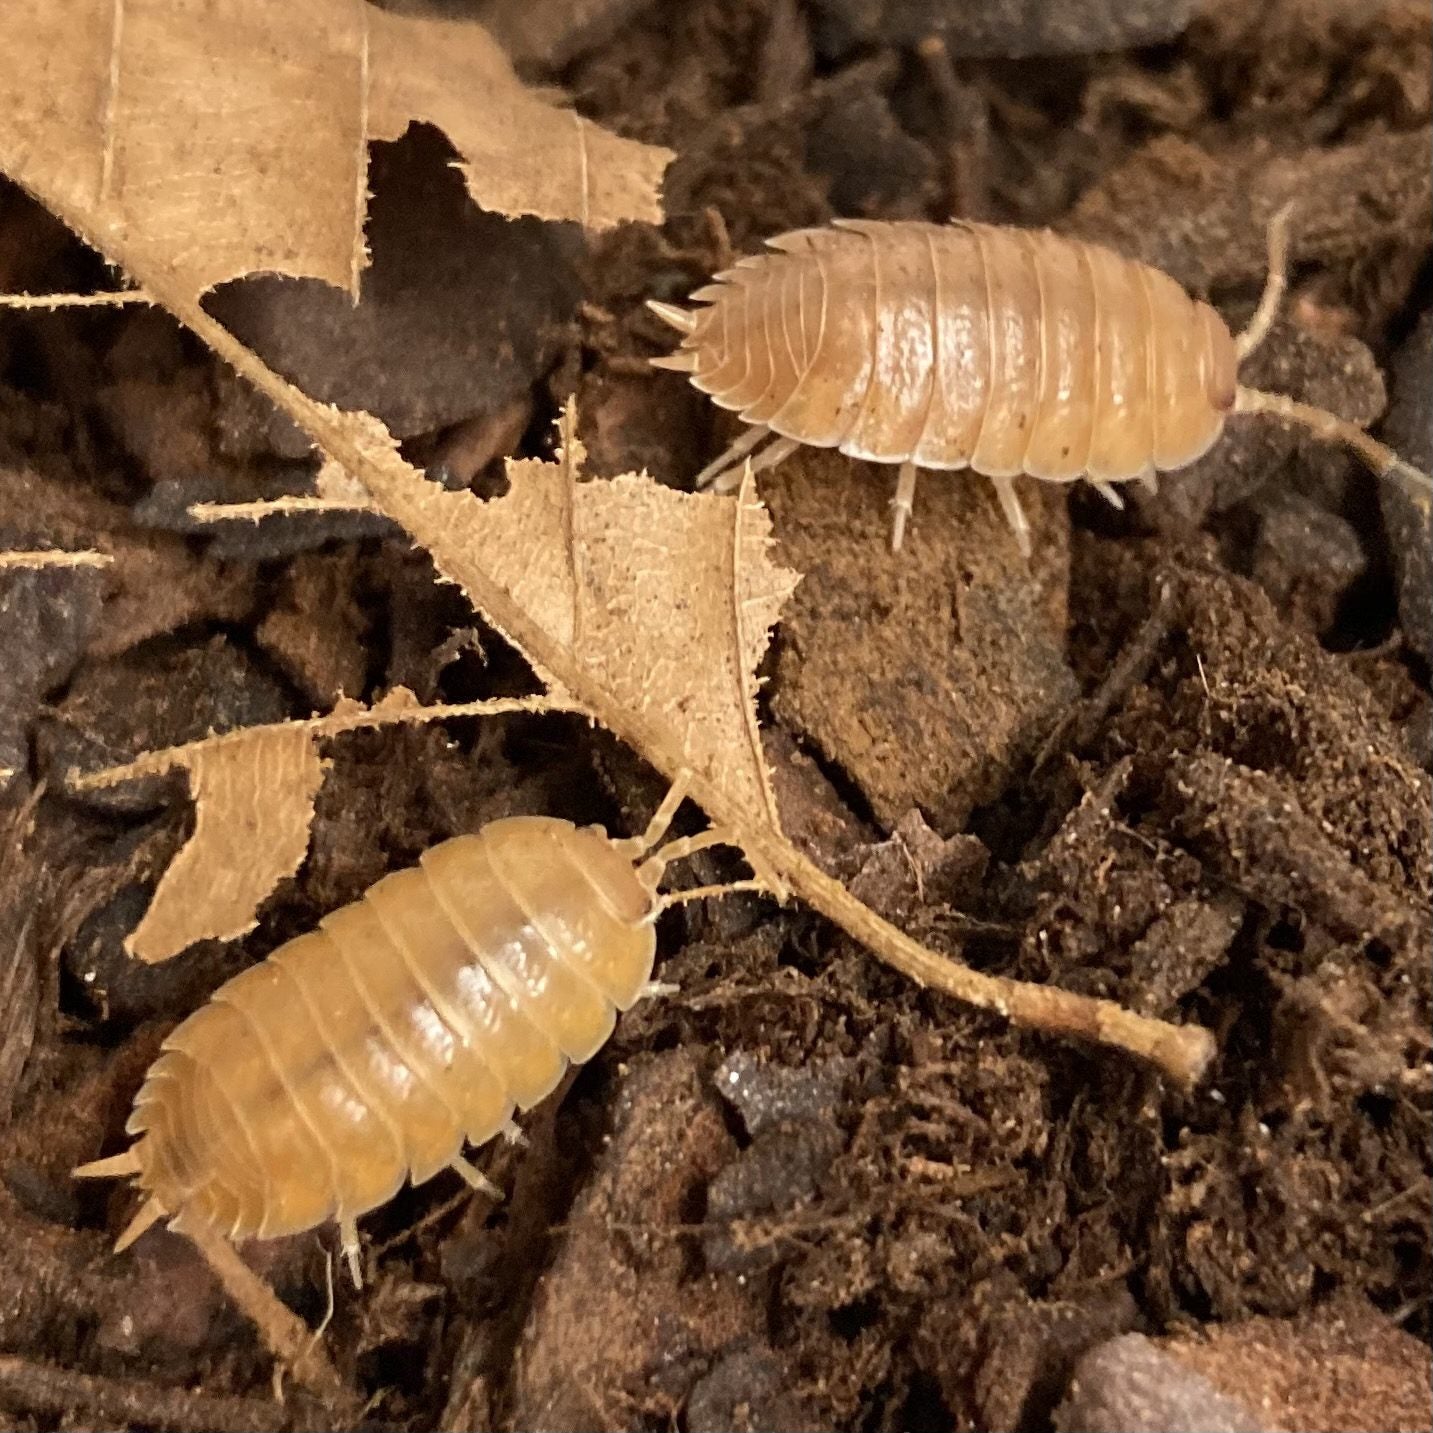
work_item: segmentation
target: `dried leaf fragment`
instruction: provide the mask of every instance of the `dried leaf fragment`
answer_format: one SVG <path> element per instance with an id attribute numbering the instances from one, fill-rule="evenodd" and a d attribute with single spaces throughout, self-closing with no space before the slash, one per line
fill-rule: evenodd
<path id="1" fill-rule="evenodd" d="M 358 0 L 203 0 L 8 0 L 0 9 L 0 168 L 74 222 L 103 250 L 160 263 L 171 291 L 193 298 L 214 285 L 258 270 L 317 278 L 354 293 L 367 258 L 363 240 L 369 139 L 396 139 L 415 119 L 442 126 L 463 157 L 461 166 L 473 198 L 491 211 L 579 221 L 596 230 L 627 219 L 660 220 L 658 186 L 671 152 L 620 138 L 524 88 L 496 43 L 477 24 L 386 13 Z"/>
<path id="2" fill-rule="evenodd" d="M 161 963 L 201 939 L 231 940 L 255 927 L 258 907 L 283 879 L 295 873 L 306 855 L 315 799 L 329 763 L 318 753 L 319 740 L 360 728 L 516 711 L 573 710 L 572 705 L 528 698 L 423 707 L 401 686 L 370 708 L 345 699 L 328 716 L 241 729 L 145 755 L 128 764 L 71 778 L 71 789 L 93 789 L 181 767 L 186 770 L 197 809 L 193 833 L 163 875 L 140 925 L 125 940 L 125 951 L 149 963 Z"/>
<path id="3" fill-rule="evenodd" d="M 187 515 L 201 523 L 246 520 L 256 523 L 268 516 L 306 512 L 378 512 L 363 486 L 331 459 L 325 458 L 315 476 L 313 494 L 293 494 L 271 499 L 232 503 L 206 501 L 190 504 L 186 509 Z"/>
<path id="4" fill-rule="evenodd" d="M 585 228 L 602 229 L 628 219 L 660 224 L 663 216 L 658 190 L 673 151 L 624 139 L 522 86 L 502 49 L 480 25 L 369 11 L 371 82 L 368 97 L 368 135 L 376 139 L 395 139 L 417 118 L 440 126 L 463 157 L 459 169 L 475 202 L 487 210 L 550 219 L 577 219 Z"/>
<path id="5" fill-rule="evenodd" d="M 525 460 L 508 462 L 509 492 L 492 502 L 442 490 L 402 459 L 387 432 L 371 417 L 324 410 L 326 423 L 337 424 L 360 453 L 365 485 L 383 510 L 422 538 L 439 571 L 519 645 L 553 688 L 603 694 L 599 718 L 641 723 L 645 750 L 659 752 L 666 767 L 690 769 L 724 793 L 728 806 L 775 831 L 779 826 L 756 726 L 755 673 L 775 620 L 799 577 L 770 560 L 770 517 L 749 491 L 732 498 L 680 493 L 632 473 L 609 481 L 579 482 L 583 455 L 570 408 L 563 423 L 565 444 L 559 463 Z M 532 627 L 576 664 L 581 686 L 556 681 L 521 634 Z M 488 598 L 494 584 L 503 591 L 521 625 L 507 623 Z"/>
<path id="6" fill-rule="evenodd" d="M 166 960 L 200 938 L 232 939 L 255 926 L 257 906 L 280 880 L 294 873 L 306 855 L 315 799 L 327 765 L 302 727 L 253 728 L 246 740 L 197 744 L 185 761 L 197 808 L 194 832 L 161 878 L 145 917 L 125 941 L 126 952 L 150 963 Z"/>
<path id="7" fill-rule="evenodd" d="M 113 555 L 93 550 L 34 549 L 0 551 L 0 569 L 35 569 L 51 567 L 102 567 L 110 565 L 114 560 Z"/>

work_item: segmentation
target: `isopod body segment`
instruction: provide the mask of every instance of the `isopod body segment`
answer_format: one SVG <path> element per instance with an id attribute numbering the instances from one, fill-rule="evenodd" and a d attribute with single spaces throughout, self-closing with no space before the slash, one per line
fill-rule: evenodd
<path id="1" fill-rule="evenodd" d="M 393 874 L 232 980 L 170 1034 L 138 1093 L 126 1130 L 137 1139 L 124 1153 L 80 1168 L 80 1175 L 132 1174 L 148 1200 L 118 1242 L 122 1249 L 161 1217 L 181 1232 L 199 1227 L 237 1239 L 293 1234 L 335 1219 L 356 1275 L 356 1218 L 392 1198 L 406 1178 L 418 1183 L 451 1166 L 475 1183 L 482 1180 L 461 1158 L 462 1145 L 486 1142 L 555 1087 L 569 1063 L 587 1061 L 611 1035 L 616 1017 L 648 989 L 656 947 L 657 884 L 667 863 L 724 840 L 715 830 L 674 842 L 642 861 L 682 799 L 677 787 L 642 837 L 618 842 L 599 829 L 534 815 L 500 820 L 431 848 L 416 866 Z"/>
<path id="2" fill-rule="evenodd" d="M 1256 318 L 1237 340 L 1217 313 L 1158 270 L 1094 244 L 1048 232 L 981 224 L 837 220 L 829 227 L 795 231 L 767 240 L 771 252 L 743 259 L 691 295 L 696 310 L 657 302 L 648 306 L 683 333 L 679 350 L 652 363 L 681 372 L 719 405 L 734 411 L 752 428 L 697 477 L 697 485 L 732 486 L 737 463 L 768 439 L 751 463 L 753 472 L 776 464 L 801 444 L 837 449 L 850 457 L 900 465 L 892 546 L 899 548 L 919 469 L 972 469 L 990 478 L 1023 550 L 1030 553 L 1029 531 L 1011 481 L 1021 474 L 1057 483 L 1086 478 L 1119 507 L 1115 484 L 1187 466 L 1211 447 L 1233 411 L 1269 411 L 1351 444 L 1382 472 L 1399 460 L 1352 425 L 1284 398 L 1239 386 L 1238 365 L 1264 336 L 1283 288 L 1284 213 L 1270 229 L 1270 281 Z"/>

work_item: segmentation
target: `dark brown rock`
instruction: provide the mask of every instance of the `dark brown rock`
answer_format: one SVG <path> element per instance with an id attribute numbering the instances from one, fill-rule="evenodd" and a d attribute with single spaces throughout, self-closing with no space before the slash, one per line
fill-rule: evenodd
<path id="1" fill-rule="evenodd" d="M 1410 642 L 1433 663 L 1433 521 L 1427 512 L 1427 492 L 1420 495 L 1395 479 L 1380 484 L 1380 499 L 1399 586 L 1399 615 Z M 1433 472 L 1433 310 L 1424 314 L 1415 329 L 1396 352 L 1389 367 L 1389 380 L 1392 399 L 1380 436 L 1411 463 L 1426 473 Z"/>
<path id="2" fill-rule="evenodd" d="M 971 808 L 995 796 L 1018 763 L 1032 754 L 1075 692 L 1064 654 L 1067 523 L 1064 492 L 1032 481 L 1022 485 L 1021 496 L 1034 527 L 1035 553 L 1029 565 L 1020 555 L 987 482 L 963 473 L 922 475 L 903 551 L 890 552 L 889 525 L 895 469 L 810 449 L 798 451 L 760 484 L 772 512 L 780 560 L 804 574 L 779 629 L 774 709 L 779 720 L 847 775 L 888 829 L 917 806 L 939 833 L 960 830 Z"/>
<path id="3" fill-rule="evenodd" d="M 1192 0 L 1075 0 L 1055 6 L 1044 0 L 988 0 L 979 4 L 954 3 L 950 0 L 815 0 L 818 43 L 827 56 L 839 55 L 860 44 L 909 45 L 933 33 L 943 36 L 953 52 L 969 58 L 1076 54 L 1118 50 L 1171 40 L 1187 26 L 1195 7 Z"/>

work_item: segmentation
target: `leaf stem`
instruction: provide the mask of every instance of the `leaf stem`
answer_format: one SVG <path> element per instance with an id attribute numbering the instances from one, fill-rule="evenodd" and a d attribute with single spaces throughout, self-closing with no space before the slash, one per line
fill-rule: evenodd
<path id="1" fill-rule="evenodd" d="M 357 1399 L 343 1383 L 322 1348 L 318 1336 L 245 1264 L 229 1239 L 196 1223 L 195 1229 L 185 1229 L 185 1236 L 195 1245 L 228 1295 L 256 1326 L 272 1355 L 304 1386 L 345 1411 L 356 1409 Z"/>
<path id="2" fill-rule="evenodd" d="M 917 984 L 940 991 L 975 1007 L 1001 1014 L 1018 1026 L 1119 1048 L 1153 1065 L 1183 1090 L 1199 1084 L 1217 1049 L 1210 1031 L 1198 1025 L 1177 1025 L 1138 1014 L 1114 1002 L 1061 989 L 987 974 L 925 948 L 856 899 L 843 887 L 782 838 L 769 844 L 763 853 L 784 877 L 796 894 Z"/>

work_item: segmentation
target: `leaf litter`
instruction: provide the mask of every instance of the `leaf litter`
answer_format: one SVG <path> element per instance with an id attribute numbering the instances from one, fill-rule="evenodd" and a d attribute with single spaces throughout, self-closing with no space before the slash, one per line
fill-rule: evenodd
<path id="1" fill-rule="evenodd" d="M 960 1242 L 960 1224 L 954 1225 L 953 1230 L 941 1230 L 935 1241 L 944 1249 L 944 1257 L 938 1266 L 923 1262 L 923 1251 L 934 1232 L 916 1227 L 901 1227 L 901 1219 L 910 1217 L 901 1208 L 877 1223 L 882 1228 L 874 1237 L 874 1242 L 844 1234 L 832 1241 L 824 1258 L 815 1249 L 808 1255 L 788 1256 L 781 1268 L 781 1289 L 777 1296 L 777 1307 L 785 1311 L 783 1316 L 787 1321 L 798 1316 L 791 1313 L 796 1308 L 810 1308 L 815 1318 L 820 1318 L 824 1308 L 836 1306 L 822 1302 L 834 1298 L 839 1302 L 843 1291 L 862 1291 L 855 1297 L 878 1298 L 884 1310 L 890 1310 L 894 1295 L 889 1291 L 899 1287 L 906 1287 L 913 1291 L 918 1304 L 923 1299 L 930 1303 L 929 1295 L 920 1292 L 931 1286 L 920 1284 L 930 1268 L 948 1266 L 953 1250 L 962 1250 L 962 1257 L 969 1251 L 972 1270 L 977 1270 L 982 1253 L 980 1241 Z M 1175 1251 L 1174 1267 L 1185 1272 L 1181 1276 L 1195 1281 L 1189 1286 L 1198 1291 L 1200 1279 L 1205 1281 L 1204 1287 L 1215 1288 L 1220 1308 L 1235 1307 L 1244 1289 L 1244 1297 L 1277 1298 L 1280 1287 L 1280 1255 L 1273 1251 L 1264 1263 L 1267 1273 L 1253 1277 L 1238 1271 L 1238 1238 L 1221 1242 L 1217 1220 L 1208 1208 L 1202 1209 L 1196 1194 L 1189 1197 L 1189 1249 L 1187 1258 Z M 848 1345 L 843 1354 L 833 1350 L 834 1356 L 829 1369 L 850 1371 L 851 1382 L 844 1388 L 835 1381 L 824 1388 L 823 1404 L 826 1410 L 844 1406 L 846 1417 L 852 1416 L 857 1409 L 866 1409 L 871 1405 L 861 1400 L 846 1403 L 842 1401 L 864 1389 L 868 1400 L 875 1395 L 874 1390 L 883 1385 L 884 1371 L 896 1370 L 896 1388 L 900 1389 L 903 1376 L 904 1356 L 896 1356 L 896 1362 L 888 1349 L 885 1354 L 880 1354 L 880 1338 L 863 1338 L 857 1336 L 856 1343 Z M 1023 1151 L 1022 1185 L 1034 1174 L 1025 1195 L 1016 1202 L 1020 1209 L 1009 1208 L 999 1217 L 1025 1219 L 1026 1206 L 1028 1222 L 1020 1226 L 1020 1235 L 1012 1235 L 1013 1244 L 1006 1247 L 1023 1250 L 1022 1240 L 1029 1241 L 1030 1259 L 1035 1260 L 1040 1238 L 1036 1231 L 1041 1218 L 1049 1219 L 1055 1228 L 1055 1216 L 1052 1205 L 1045 1204 L 1052 1190 L 1046 1183 L 1039 1146 L 1031 1145 Z M 1077 962 L 1063 966 L 1059 961 L 1060 952 L 1058 944 L 1052 949 L 1043 949 L 1033 944 L 1028 949 L 1023 948 L 1015 966 L 1006 968 L 1044 980 L 1053 970 L 1063 982 L 1080 983 L 1084 989 L 1097 989 L 1118 995 L 1127 1000 L 1139 999 L 1139 984 L 1121 984 L 1121 979 L 1129 979 L 1129 974 L 1113 969 L 1105 983 L 1085 983 L 1086 970 Z M 939 1078 L 931 1071 L 921 1087 L 932 1108 L 940 1109 L 940 1098 L 954 1103 L 950 1108 L 979 1108 L 980 1086 L 1000 1056 L 989 1052 L 977 1059 L 972 1055 L 960 1065 L 960 1075 L 950 1081 L 949 1091 L 942 1093 Z M 1062 890 L 1050 892 L 1050 908 L 1053 912 L 1053 928 L 1058 934 L 1068 917 L 1070 904 L 1075 903 L 1082 911 L 1086 909 L 1079 886 L 1084 880 L 1102 889 L 1102 877 L 1098 884 L 1091 881 L 1092 861 L 1083 865 L 1079 853 L 1089 853 L 1083 837 L 1070 848 L 1068 871 L 1043 871 L 1042 875 L 1053 887 L 1065 880 Z M 1153 808 L 1156 814 L 1165 803 L 1174 804 L 1176 792 L 1172 786 L 1167 792 L 1151 785 L 1146 777 L 1134 785 L 1128 795 L 1118 795 L 1112 811 L 1112 820 L 1130 825 L 1143 840 L 1151 840 L 1151 834 L 1158 830 L 1158 817 L 1152 814 L 1148 804 L 1152 791 L 1157 799 Z M 1123 1111 L 1132 1121 L 1134 1132 L 1131 1137 L 1133 1159 L 1127 1155 L 1122 1169 L 1108 1160 L 1113 1153 L 1097 1146 L 1085 1156 L 1096 1171 L 1096 1190 L 1100 1179 L 1111 1178 L 1135 1188 L 1148 1188 L 1148 1176 L 1139 1162 L 1139 1153 L 1148 1147 L 1149 1128 L 1138 1113 Z M 1011 849 L 1006 829 L 1020 831 L 1019 813 L 997 807 L 974 811 L 972 818 L 975 828 L 990 847 L 1009 857 Z M 928 1352 L 922 1356 L 921 1368 L 929 1390 L 931 1379 L 939 1383 L 941 1400 L 951 1409 L 962 1407 L 963 1387 L 954 1363 L 948 1363 L 942 1353 L 932 1358 Z M 1077 1130 L 1090 1124 L 1078 1109 L 1068 1110 L 1059 1095 L 1059 1081 L 1045 1086 L 1046 1074 L 1041 1063 L 1032 1063 L 1026 1073 L 1026 1077 L 1033 1089 L 1039 1089 L 1050 1107 L 1037 1112 L 1029 1128 L 1044 1128 L 1051 1111 L 1065 1111 Z M 1123 712 L 1121 695 L 1112 699 L 1111 709 L 1122 717 L 1121 739 L 1125 739 L 1126 732 L 1133 737 L 1145 737 L 1146 733 L 1139 723 L 1146 710 L 1142 702 L 1154 700 L 1144 692 L 1159 690 L 1158 682 L 1168 678 L 1168 671 L 1156 671 L 1147 687 L 1137 678 L 1134 684 L 1134 712 Z M 715 1028 L 740 1039 L 744 1031 L 748 1040 L 756 1030 L 770 1030 L 774 1033 L 781 1029 L 780 1023 L 770 1022 L 765 1025 L 743 1025 L 733 1011 L 724 1016 L 720 984 L 708 994 L 715 997 L 715 1003 L 705 1002 L 705 1008 L 715 1013 L 707 1018 L 716 1024 L 708 1025 L 702 1034 L 709 1036 Z M 887 1029 L 897 1033 L 894 1042 L 887 1046 L 887 1059 L 893 1061 L 899 1075 L 905 1076 L 929 1070 L 930 1045 L 916 1053 L 900 1044 L 900 1034 L 904 1028 L 897 1019 L 887 1021 Z M 831 969 L 830 980 L 846 979 L 850 985 L 850 1013 L 844 1018 L 859 1021 L 871 1017 L 863 1002 L 863 993 L 867 988 L 868 977 L 858 973 L 858 968 L 848 960 L 837 960 Z M 1211 1148 L 1212 1134 L 1202 1134 L 1194 1141 L 1181 1167 L 1197 1185 L 1203 1161 L 1218 1158 Z M 1081 622 L 1100 633 L 1099 642 L 1113 641 L 1118 628 L 1106 618 L 1103 624 L 1094 619 L 1087 605 L 1075 609 L 1076 632 Z M 1350 1076 L 1347 1064 L 1335 1062 L 1332 1075 L 1327 1064 L 1327 1039 L 1318 1048 L 1325 1053 L 1313 1056 L 1316 1064 L 1338 1089 L 1348 1087 L 1339 1083 L 1358 1076 Z M 793 1321 L 787 1325 L 793 1333 L 800 1326 L 802 1346 L 799 1361 L 804 1371 L 811 1371 L 807 1359 L 816 1356 L 815 1351 L 820 1345 L 811 1328 Z M 934 1307 L 940 1302 L 937 1294 L 936 1304 L 931 1305 L 931 1313 L 920 1329 L 917 1347 L 942 1348 Z M 1002 1198 L 998 1195 L 993 1203 L 976 1196 L 972 1205 L 967 1198 L 967 1206 L 973 1218 L 988 1219 L 995 1217 L 995 1209 L 1010 1204 L 1009 1197 Z M 1102 1265 L 1095 1248 L 1079 1254 L 1084 1237 L 1080 1234 L 1074 1254 L 1065 1253 L 1073 1265 L 1082 1261 L 1088 1270 L 1110 1266 L 1108 1260 Z M 863 1270 L 857 1267 L 864 1247 L 867 1257 L 890 1261 L 890 1283 L 886 1284 L 868 1266 Z M 1226 756 L 1260 771 L 1262 758 L 1260 752 L 1247 749 L 1231 749 Z M 1082 562 L 1088 562 L 1089 543 L 1087 538 L 1080 540 L 1080 549 L 1076 554 L 1076 574 L 1089 591 L 1088 567 L 1082 567 Z M 1140 1292 L 1146 1304 L 1154 1293 L 1154 1303 L 1158 1305 L 1158 1276 L 1163 1266 L 1160 1257 L 1156 1255 L 1150 1283 Z M 418 490 L 415 485 L 419 475 L 410 471 L 411 482 L 404 473 L 404 481 L 394 480 L 393 490 L 417 502 Z M 1205 603 L 1213 621 L 1222 599 L 1211 589 L 1198 589 L 1197 603 Z M 535 657 L 538 670 L 556 678 L 556 685 L 562 688 L 562 675 L 571 675 L 556 669 L 556 663 L 546 669 L 539 657 L 543 655 L 536 643 L 528 651 Z M 347 432 L 349 457 L 368 438 L 383 446 L 383 439 L 370 431 L 366 434 Z M 1293 1027 L 1307 1035 L 1317 1035 L 1320 1020 L 1328 1019 L 1316 1011 L 1303 1015 L 1304 1025 Z M 1232 957 L 1236 962 L 1246 962 L 1250 957 L 1249 937 L 1247 931 L 1237 938 Z M 1020 890 L 1000 892 L 995 905 L 1005 904 L 1007 910 L 1020 910 Z M 920 1156 L 924 1168 L 939 1168 L 944 1150 L 924 1148 Z M 1098 743 L 1086 749 L 1086 755 L 1098 764 L 1109 760 L 1109 750 L 1102 738 Z M 647 1142 L 653 1146 L 653 1155 L 660 1148 L 675 1148 L 662 1138 L 664 1126 L 659 1120 L 652 1128 L 652 1138 Z M 736 966 L 752 958 L 739 947 L 735 946 L 722 954 L 722 960 Z M 1231 843 L 1228 856 L 1218 856 L 1218 840 L 1208 849 L 1212 857 L 1235 863 L 1242 858 Z M 1006 1109 L 1013 1112 L 1019 1107 L 1019 1088 L 1005 1090 Z M 1218 1118 L 1205 1106 L 1199 1113 L 1206 1129 L 1218 1129 Z M 1043 1287 L 1033 1273 L 1033 1266 L 1018 1265 L 1029 1287 Z M 1244 1017 L 1250 1025 L 1251 1036 L 1257 1029 L 1257 1018 L 1260 1002 L 1256 996 L 1252 1005 L 1253 1013 Z M 1198 997 L 1200 1006 L 1213 1017 L 1220 1013 L 1204 1004 L 1213 998 L 1215 988 Z M 570 1294 L 577 1290 L 576 1279 L 582 1271 L 576 1270 L 562 1278 Z M 469 580 L 478 591 L 483 593 L 486 570 L 480 570 Z M 704 801 L 710 815 L 721 818 L 721 801 Z M 966 1314 L 972 1327 L 979 1327 L 983 1317 L 977 1307 Z M 1050 1158 L 1050 1174 L 1055 1175 L 1057 1185 L 1063 1172 L 1053 1154 Z M 1230 865 L 1227 872 L 1235 881 L 1248 874 L 1246 869 Z M 1077 1088 L 1083 1081 L 1077 1064 L 1072 1079 L 1065 1080 L 1069 1088 Z M 1304 1145 L 1304 1156 L 1314 1162 L 1314 1168 L 1322 1168 L 1317 1162 L 1321 1155 Z M 343 463 L 360 481 L 364 481 L 364 467 Z M 1251 1219 L 1250 1227 L 1241 1229 L 1241 1234 L 1251 1238 L 1258 1237 L 1258 1228 Z M 833 984 L 827 984 L 823 1000 L 840 999 Z M 904 999 L 897 987 L 886 986 L 887 999 Z M 1101 937 L 1101 924 L 1092 917 L 1092 933 L 1097 942 Z M 1295 1020 L 1294 1000 L 1289 1000 L 1284 1020 Z M 1089 670 L 1083 663 L 1075 662 L 1076 670 L 1082 678 L 1088 678 Z M 1309 1136 L 1285 1134 L 1280 1149 L 1287 1149 L 1290 1139 L 1305 1138 Z M 1059 781 L 1052 780 L 1046 784 L 1045 793 L 1060 791 Z M 1120 1107 L 1117 1100 L 1111 1107 L 1106 1118 L 1117 1119 Z M 820 625 L 814 623 L 808 641 L 816 641 L 820 636 Z M 784 1054 L 800 1062 L 800 1052 L 787 1046 Z M 1097 1092 L 1092 1096 L 1096 1103 L 1109 1097 L 1110 1091 Z M 1125 599 L 1120 598 L 1112 605 L 1112 610 L 1125 611 Z M 530 1406 L 541 1406 L 542 1390 L 532 1389 L 533 1399 L 540 1400 Z M 968 1039 L 970 1027 L 958 1021 L 963 1039 Z M 1204 891 L 1196 890 L 1188 899 L 1197 903 L 1204 895 Z M 552 1356 L 560 1362 L 560 1344 L 552 1344 Z M 1062 794 L 1051 797 L 1056 809 L 1052 814 L 1058 814 Z M 817 1198 L 828 1200 L 831 1196 L 830 1188 L 818 1192 Z M 1245 1170 L 1244 1179 L 1258 1178 L 1253 1168 Z M 658 1410 L 651 1406 L 645 1406 L 649 1417 L 658 1417 Z M 1230 719 L 1231 725 L 1237 725 L 1241 714 L 1236 710 Z M 810 1000 L 810 996 L 803 996 L 791 1010 L 805 1009 L 800 1000 Z M 1320 1260 L 1328 1259 L 1327 1245 L 1321 1245 Z M 879 1336 L 890 1338 L 890 1330 L 882 1324 Z M 1191 685 L 1196 679 L 1181 668 L 1181 681 L 1187 676 Z M 789 1369 L 786 1377 L 799 1377 L 801 1369 Z M 1298 780 L 1292 775 L 1280 774 L 1280 782 Z M 573 473 L 573 487 L 588 487 L 594 484 L 579 483 Z M 632 1369 L 632 1379 L 642 1379 L 642 1370 Z M 1275 650 L 1271 655 L 1271 661 L 1277 662 L 1280 655 L 1275 642 Z M 954 1058 L 960 1059 L 960 1047 L 958 1042 L 952 1051 Z M 641 1188 L 641 1170 L 631 1175 Z M 889 1107 L 898 1112 L 905 1107 L 896 1101 Z M 1380 736 L 1379 752 L 1390 751 Z M 688 985 L 688 974 L 681 973 L 684 991 Z M 973 1422 L 990 1422 L 976 1414 Z M 765 1327 L 759 1320 L 749 1326 L 754 1328 Z M 596 398 L 600 398 L 600 385 L 594 385 Z M 1050 920 L 1041 920 L 1042 929 L 1050 926 Z M 702 1179 L 698 1178 L 693 1189 L 701 1189 Z M 722 1360 L 717 1367 L 727 1367 L 730 1360 Z M 953 1341 L 946 1338 L 944 1346 L 953 1348 Z M 1108 549 L 1110 543 L 1100 543 L 1099 550 Z M 1011 1407 L 1019 1407 L 1019 1397 L 1015 1397 Z M 997 1406 L 994 1400 L 985 1405 L 991 1409 Z M 1235 1043 L 1240 1039 L 1240 1030 L 1235 1030 Z M 993 1370 L 988 1379 L 999 1381 Z M 673 1015 L 679 1024 L 687 1018 Z M 632 1207 L 642 1209 L 641 1198 Z M 1074 1238 L 1072 1225 L 1066 1224 L 1066 1228 Z M 563 609 L 554 603 L 552 613 Z M 774 222 L 770 228 L 780 228 L 780 222 Z M 1360 853 L 1354 850 L 1354 858 L 1360 861 Z M 928 1133 L 912 1138 L 931 1138 Z M 1310 953 L 1304 960 L 1314 960 L 1314 954 Z M 1161 663 L 1169 653 L 1161 652 Z M 1257 685 L 1257 678 L 1251 675 L 1250 681 Z M 696 969 L 696 966 L 684 966 L 684 970 Z M 882 1394 L 887 1397 L 898 1397 L 898 1394 Z M 1288 1273 L 1292 1278 L 1295 1271 L 1291 1267 Z M 1119 1127 L 1112 1124 L 1111 1134 Z M 1117 750 L 1119 743 L 1117 738 L 1113 744 Z M 1221 841 L 1223 833 L 1214 833 Z M 748 966 L 747 970 L 755 970 L 758 966 Z M 674 1170 L 674 1179 L 682 1175 Z M 1216 1180 L 1211 1188 L 1220 1188 Z M 521 609 L 517 614 L 521 619 L 524 614 Z M 1092 900 L 1089 910 L 1096 910 Z M 1078 1278 L 1078 1274 L 1072 1273 L 1069 1278 Z M 492 598 L 493 594 L 488 589 L 486 595 Z M 545 464 L 555 468 L 561 464 Z M 703 1353 L 705 1358 L 717 1356 Z M 1261 893 L 1261 897 L 1268 898 L 1268 893 Z M 692 960 L 699 954 L 693 951 Z M 1158 1149 L 1158 1135 L 1154 1143 Z M 530 628 L 524 635 L 531 636 Z M 625 1409 L 627 1404 L 618 1404 Z"/>
<path id="2" fill-rule="evenodd" d="M 228 279 L 264 272 L 316 278 L 355 295 L 366 260 L 367 141 L 398 138 L 415 119 L 439 124 L 463 156 L 459 165 L 474 201 L 490 211 L 572 220 L 596 230 L 624 220 L 660 220 L 658 186 L 671 152 L 615 136 L 521 85 L 502 51 L 478 25 L 390 13 L 346 0 L 319 0 L 298 10 L 281 0 L 227 6 L 176 7 L 165 0 L 18 0 L 0 12 L 0 170 L 44 199 L 62 217 L 84 216 L 84 232 L 134 275 L 129 253 L 164 258 L 166 291 L 193 297 Z"/>
<path id="3" fill-rule="evenodd" d="M 195 829 L 162 877 L 141 923 L 125 941 L 126 952 L 150 964 L 167 960 L 201 939 L 233 940 L 255 927 L 258 908 L 280 881 L 296 872 L 307 853 L 315 800 L 328 765 L 318 751 L 319 742 L 343 733 L 395 724 L 409 725 L 461 717 L 575 709 L 565 703 L 529 698 L 422 707 L 408 690 L 399 687 L 370 708 L 345 698 L 326 716 L 237 729 L 177 747 L 146 753 L 126 765 L 70 775 L 69 790 L 90 791 L 183 768 L 196 806 Z"/>

